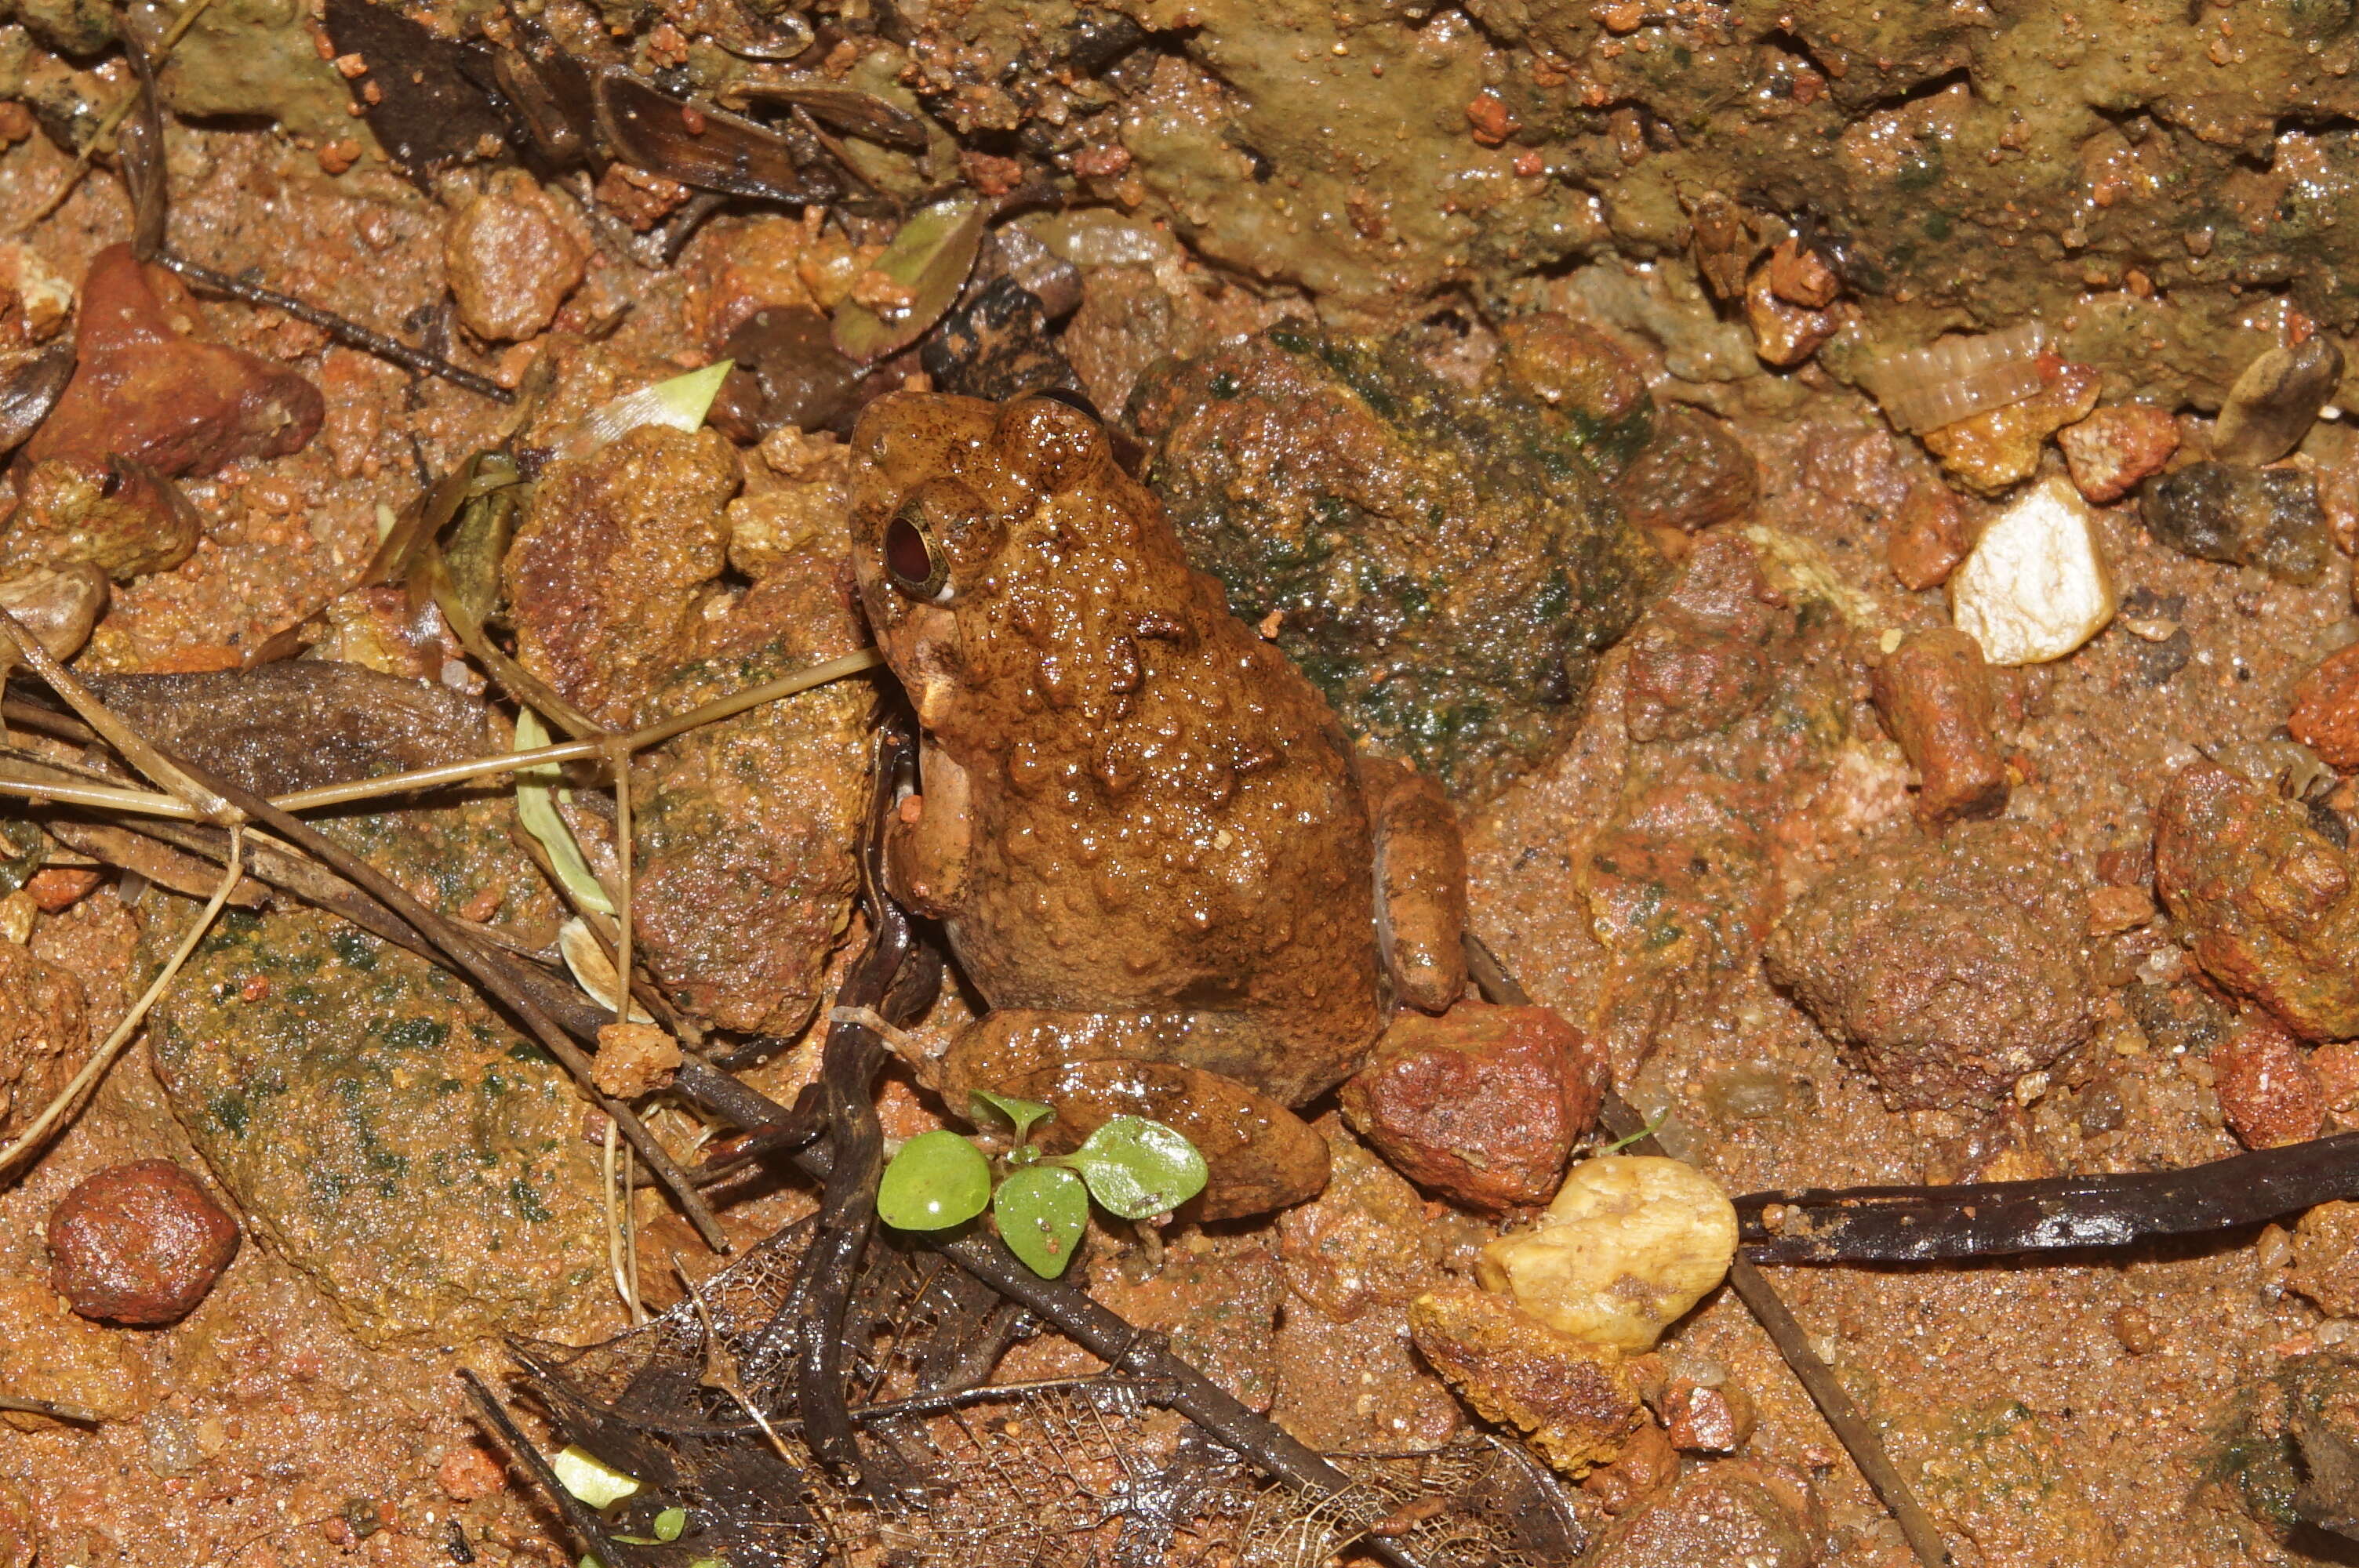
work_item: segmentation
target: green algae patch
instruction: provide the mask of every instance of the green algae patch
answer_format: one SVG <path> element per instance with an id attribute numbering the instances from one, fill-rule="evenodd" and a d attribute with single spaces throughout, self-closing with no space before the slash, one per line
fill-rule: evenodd
<path id="1" fill-rule="evenodd" d="M 568 1336 L 603 1304 L 592 1282 L 604 1251 L 596 1152 L 581 1141 L 582 1101 L 560 1070 L 507 1028 L 455 977 L 314 911 L 295 910 L 261 916 L 232 913 L 200 946 L 153 1020 L 155 1056 L 177 1113 L 253 1227 L 276 1251 L 310 1275 L 363 1342 L 454 1344 L 499 1331 Z"/>
<path id="2" fill-rule="evenodd" d="M 1655 549 L 1626 526 L 1599 481 L 1603 460 L 1576 425 L 1495 374 L 1472 390 L 1428 371 L 1407 343 L 1347 337 L 1291 321 L 1149 377 L 1132 405 L 1139 427 L 1157 441 L 1149 476 L 1194 564 L 1222 580 L 1233 612 L 1263 627 L 1332 702 L 1347 729 L 1435 773 L 1459 796 L 1482 796 L 1552 754 L 1578 724 L 1598 657 L 1631 626 L 1662 563 Z"/>

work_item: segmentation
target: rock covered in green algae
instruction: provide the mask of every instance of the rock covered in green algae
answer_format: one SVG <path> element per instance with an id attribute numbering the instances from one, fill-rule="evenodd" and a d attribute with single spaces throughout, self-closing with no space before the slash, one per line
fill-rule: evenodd
<path id="1" fill-rule="evenodd" d="M 1472 392 L 1425 369 L 1405 342 L 1380 343 L 1288 322 L 1149 377 L 1132 402 L 1133 418 L 1157 445 L 1149 475 L 1194 563 L 1222 579 L 1234 612 L 1267 628 L 1355 733 L 1399 752 L 1464 796 L 1484 795 L 1549 755 L 1578 721 L 1598 655 L 1632 624 L 1659 558 L 1620 521 L 1574 425 L 1495 375 Z"/>
<path id="2" fill-rule="evenodd" d="M 497 1331 L 567 1335 L 595 1304 L 604 1249 L 596 1152 L 580 1138 L 583 1102 L 555 1063 L 505 1025 L 460 979 L 329 916 L 299 908 L 258 917 L 232 911 L 201 945 L 155 1015 L 151 1036 L 159 1072 L 190 1135 L 255 1232 L 314 1280 L 364 1342 L 452 1344 Z"/>

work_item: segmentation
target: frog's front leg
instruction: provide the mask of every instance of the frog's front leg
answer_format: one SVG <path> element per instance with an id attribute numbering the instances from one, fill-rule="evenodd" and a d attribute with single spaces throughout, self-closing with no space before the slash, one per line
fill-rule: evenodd
<path id="1" fill-rule="evenodd" d="M 1455 810 L 1434 781 L 1397 761 L 1360 753 L 1354 760 L 1374 833 L 1376 919 L 1381 954 L 1398 998 L 1423 1011 L 1440 1014 L 1459 1000 L 1465 988 L 1466 968 L 1461 939 L 1467 915 L 1465 854 Z"/>
<path id="2" fill-rule="evenodd" d="M 965 892 L 972 863 L 973 838 L 969 773 L 929 738 L 921 741 L 919 773 L 920 792 L 899 800 L 885 834 L 886 879 L 889 892 L 901 903 L 920 914 L 938 919 L 951 913 Z"/>

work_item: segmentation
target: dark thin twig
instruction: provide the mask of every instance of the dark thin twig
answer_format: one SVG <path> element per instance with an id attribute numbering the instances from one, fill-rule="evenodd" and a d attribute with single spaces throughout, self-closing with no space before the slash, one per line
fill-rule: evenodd
<path id="1" fill-rule="evenodd" d="M 875 1497 L 878 1478 L 867 1475 L 847 1406 L 843 1325 L 863 1257 L 875 1221 L 877 1184 L 883 1166 L 883 1132 L 875 1103 L 875 1082 L 888 1054 L 884 1042 L 873 1030 L 849 1021 L 828 1025 L 819 1082 L 831 1163 L 814 1233 L 788 1302 L 799 1306 L 801 1322 L 796 1398 L 812 1454 L 853 1486 Z M 890 724 L 877 732 L 863 874 L 872 935 L 838 988 L 840 1008 L 869 1010 L 881 1002 L 914 941 L 908 914 L 884 891 L 882 834 L 914 747 L 906 730 Z"/>
<path id="2" fill-rule="evenodd" d="M 1767 1277 L 1742 1256 L 1730 1262 L 1729 1283 L 1772 1341 L 1864 1477 L 1887 1507 L 1923 1568 L 1947 1568 L 1953 1562 L 1938 1530 L 1875 1433 L 1825 1361 L 1811 1348 L 1808 1335 Z M 1484 942 L 1469 932 L 1463 941 L 1471 973 L 1485 997 L 1495 1002 L 1528 1006 L 1530 998 Z M 1608 1091 L 1600 1116 L 1607 1129 L 1638 1152 L 1660 1155 L 1668 1152 L 1647 1129 L 1646 1119 L 1617 1095 Z"/>
<path id="3" fill-rule="evenodd" d="M 2324 1202 L 2359 1197 L 2359 1131 L 2257 1151 L 2179 1170 L 1933 1186 L 1884 1186 L 1756 1193 L 1735 1198 L 1746 1256 L 1758 1262 L 1880 1261 L 1902 1262 L 2120 1245 L 2255 1225 Z M 1772 1205 L 1784 1210 L 1774 1231 L 1764 1221 Z"/>
<path id="4" fill-rule="evenodd" d="M 566 1488 L 536 1447 L 512 1420 L 502 1403 L 473 1369 L 462 1366 L 458 1372 L 479 1415 L 490 1426 L 518 1467 L 529 1474 L 541 1492 L 557 1507 L 567 1523 L 601 1563 L 618 1563 L 627 1561 L 607 1536 L 598 1514 Z"/>
<path id="5" fill-rule="evenodd" d="M 99 1425 L 104 1420 L 101 1415 L 79 1406 L 22 1396 L 0 1394 L 0 1411 L 29 1413 L 72 1424 L 82 1425 Z"/>
<path id="6" fill-rule="evenodd" d="M 302 300 L 195 263 L 167 247 L 158 250 L 152 260 L 195 285 L 256 306 L 277 309 L 320 329 L 345 345 L 400 365 L 419 373 L 433 375 L 502 404 L 513 403 L 516 394 L 484 376 Z"/>

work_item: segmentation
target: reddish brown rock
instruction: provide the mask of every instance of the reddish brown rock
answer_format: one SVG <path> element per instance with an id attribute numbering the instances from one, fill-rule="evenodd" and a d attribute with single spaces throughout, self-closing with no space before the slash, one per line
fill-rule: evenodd
<path id="1" fill-rule="evenodd" d="M 526 174 L 510 169 L 495 178 L 491 189 L 469 201 L 450 222 L 443 241 L 444 267 L 462 323 L 479 338 L 511 342 L 536 336 L 549 327 L 566 297 L 585 277 L 588 254 L 551 197 Z"/>
<path id="2" fill-rule="evenodd" d="M 592 1063 L 594 1084 L 601 1092 L 615 1098 L 631 1099 L 668 1086 L 683 1057 L 674 1036 L 659 1027 L 636 1022 L 617 1022 L 602 1026 L 598 1032 L 598 1049 Z"/>
<path id="3" fill-rule="evenodd" d="M 2285 1280 L 2288 1286 L 2317 1305 L 2328 1316 L 2344 1319 L 2359 1317 L 2359 1203 L 2338 1201 L 2319 1205 L 2308 1211 L 2296 1226 L 2293 1240 L 2293 1264 Z"/>
<path id="4" fill-rule="evenodd" d="M 1595 1467 L 1583 1478 L 1582 1488 L 1609 1517 L 1627 1513 L 1657 1498 L 1676 1482 L 1680 1468 L 1679 1454 L 1661 1427 L 1647 1422 L 1631 1435 L 1614 1462 Z"/>
<path id="5" fill-rule="evenodd" d="M 1765 266 L 1756 271 L 1746 287 L 1745 297 L 1745 317 L 1752 330 L 1756 354 L 1767 363 L 1780 368 L 1789 368 L 1807 361 L 1838 329 L 1840 322 L 1830 313 L 1792 304 L 1774 292 L 1770 267 Z"/>
<path id="6" fill-rule="evenodd" d="M 67 459 L 51 459 L 31 465 L 19 479 L 22 500 L 0 542 L 0 572 L 11 575 L 40 569 L 93 567 L 114 579 L 125 581 L 177 567 L 193 554 L 202 535 L 202 519 L 172 482 L 156 470 L 121 458 L 95 467 Z"/>
<path id="7" fill-rule="evenodd" d="M 2359 1038 L 2359 895 L 2354 897 L 2350 856 L 2317 831 L 2303 808 L 2210 762 L 2196 762 L 2176 775 L 2158 806 L 2155 837 L 2156 892 L 2181 928 L 2194 960 L 2222 987 L 2259 1002 L 2303 1040 Z"/>
<path id="8" fill-rule="evenodd" d="M 1941 585 L 1970 551 L 1963 511 L 1958 497 L 1942 483 L 1921 481 L 1912 485 L 1895 518 L 1886 542 L 1886 559 L 1895 576 L 1907 589 L 1919 590 Z"/>
<path id="9" fill-rule="evenodd" d="M 49 868 L 38 872 L 27 882 L 25 891 L 30 894 L 39 911 L 46 914 L 56 914 L 69 908 L 96 887 L 103 877 L 99 871 L 76 868 Z"/>
<path id="10" fill-rule="evenodd" d="M 502 1465 L 480 1446 L 470 1443 L 448 1451 L 437 1465 L 436 1481 L 447 1497 L 459 1502 L 472 1502 L 503 1490 L 506 1482 Z"/>
<path id="11" fill-rule="evenodd" d="M 1484 1418 L 1522 1430 L 1558 1469 L 1577 1476 L 1616 1456 L 1626 1440 L 1647 1423 L 1635 1372 L 1618 1350 L 1580 1342 L 1546 1325 L 1504 1297 L 1460 1286 L 1421 1295 L 1410 1306 L 1409 1325 L 1417 1348 L 1451 1385 Z"/>
<path id="12" fill-rule="evenodd" d="M 2006 768 L 1993 728 L 1997 706 L 1989 669 L 1975 639 L 1952 628 L 1911 632 L 1874 672 L 1872 689 L 1879 716 L 1920 776 L 1916 812 L 1928 824 L 1941 825 L 1965 816 L 1994 815 L 2004 807 L 2009 789 Z"/>
<path id="13" fill-rule="evenodd" d="M 2329 655 L 2302 677 L 2296 686 L 2287 728 L 2295 739 L 2310 747 L 2323 762 L 2343 773 L 2359 770 L 2359 643 L 2351 644 Z"/>
<path id="14" fill-rule="evenodd" d="M 2088 502 L 2102 504 L 2119 500 L 2147 476 L 2158 471 L 2180 443 L 2177 423 L 2169 411 L 2152 405 L 2130 404 L 2097 409 L 2086 418 L 2058 432 L 2057 440 L 2063 452 L 2071 477 Z"/>
<path id="15" fill-rule="evenodd" d="M 1672 1381 L 1659 1405 L 1670 1445 L 1681 1451 L 1734 1454 L 1750 1441 L 1757 1422 L 1754 1403 L 1743 1389 L 1728 1384 L 1709 1387 L 1683 1379 Z"/>
<path id="16" fill-rule="evenodd" d="M 1554 312 L 1537 312 L 1510 319 L 1499 327 L 1501 369 L 1513 384 L 1547 405 L 1602 430 L 1621 426 L 1647 412 L 1649 401 L 1645 376 L 1637 363 L 1607 334 L 1583 321 Z"/>
<path id="17" fill-rule="evenodd" d="M 237 1251 L 240 1235 L 236 1223 L 190 1174 L 168 1160 L 150 1160 L 108 1168 L 78 1184 L 52 1209 L 47 1225 L 54 1288 L 82 1316 L 142 1325 L 168 1324 L 186 1314 L 201 1302 Z"/>
<path id="18" fill-rule="evenodd" d="M 33 1119 L 71 1078 L 87 1054 L 89 1042 L 83 992 L 74 975 L 38 959 L 22 945 L 0 942 L 0 1136 L 13 1134 Z"/>
<path id="19" fill-rule="evenodd" d="M 1714 1464 L 1682 1476 L 1675 1487 L 1651 1506 L 1616 1519 L 1585 1563 L 1593 1568 L 1810 1568 L 1818 1562 L 1826 1526 L 1825 1511 L 1802 1476 L 1780 1467 L 1739 1461 Z"/>
<path id="20" fill-rule="evenodd" d="M 110 455 L 133 460 L 166 476 L 209 473 L 235 460 L 283 456 L 305 446 L 320 427 L 324 408 L 319 391 L 302 376 L 214 341 L 194 300 L 173 274 L 136 261 L 126 244 L 101 250 L 84 279 L 75 373 L 53 411 L 20 453 L 21 465 L 60 460 L 103 478 Z"/>
<path id="21" fill-rule="evenodd" d="M 1824 310 L 1842 293 L 1841 278 L 1814 246 L 1807 246 L 1790 235 L 1773 249 L 1765 268 L 1769 288 L 1777 297 L 1796 306 L 1813 310 Z"/>
<path id="22" fill-rule="evenodd" d="M 2359 1042 L 2329 1042 L 2314 1048 L 2309 1058 L 2310 1068 L 2319 1083 L 2322 1103 L 2346 1130 L 2359 1117 Z"/>
<path id="23" fill-rule="evenodd" d="M 1741 537 L 1722 535 L 1700 541 L 1679 584 L 1630 637 L 1625 722 L 1633 741 L 1681 741 L 1718 732 L 1763 705 L 1774 687 L 1777 669 L 1765 652 L 1779 623 L 1776 613 L 1784 600 L 1764 582 L 1752 543 Z"/>
<path id="24" fill-rule="evenodd" d="M 2138 927 L 2149 923 L 2158 912 L 2154 898 L 2143 887 L 2109 885 L 2092 889 L 2088 896 L 2089 917 L 2088 929 L 2092 935 L 2112 935 Z"/>
<path id="25" fill-rule="evenodd" d="M 2095 1023 L 2095 994 L 2082 952 L 2084 904 L 2055 853 L 2017 823 L 1970 821 L 1955 825 L 1938 843 L 1912 834 L 1870 848 L 1812 886 L 1789 909 L 1764 951 L 1765 968 L 1831 1036 L 1855 1050 L 1892 1108 L 1990 1106 L 2021 1076 L 2046 1066 L 2089 1037 Z"/>
<path id="26" fill-rule="evenodd" d="M 614 213 L 636 232 L 644 232 L 654 228 L 690 198 L 690 189 L 664 176 L 618 162 L 611 164 L 594 187 L 593 197 L 599 205 Z"/>
<path id="27" fill-rule="evenodd" d="M 1495 1212 L 1517 1205 L 1543 1204 L 1553 1195 L 1572 1146 L 1593 1123 L 1606 1084 L 1604 1053 L 1549 1009 L 1464 1002 L 1440 1018 L 1405 1012 L 1386 1032 L 1364 1067 L 1343 1086 L 1339 1098 L 1345 1118 L 1397 1169 L 1420 1184 L 1470 1207 Z"/>
<path id="28" fill-rule="evenodd" d="M 2323 1087 L 2288 1032 L 2267 1014 L 2255 1012 L 2241 1020 L 2237 1028 L 2210 1053 L 2215 1089 L 2227 1126 L 2249 1148 L 2267 1148 L 2302 1141 L 2318 1135 L 2325 1114 Z"/>
<path id="29" fill-rule="evenodd" d="M 1720 419 L 1680 405 L 1658 409 L 1647 442 L 1615 481 L 1614 493 L 1630 523 L 1647 528 L 1669 528 L 1691 534 L 1747 514 L 1758 498 L 1758 470 L 1753 456 Z"/>

